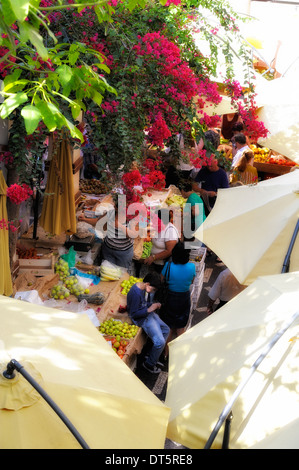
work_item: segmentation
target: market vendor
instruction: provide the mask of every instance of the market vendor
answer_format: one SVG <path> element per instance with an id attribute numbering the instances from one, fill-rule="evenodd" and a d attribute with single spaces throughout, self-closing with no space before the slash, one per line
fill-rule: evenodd
<path id="1" fill-rule="evenodd" d="M 230 113 L 228 114 L 223 114 L 222 118 L 221 131 L 222 136 L 229 141 L 231 140 L 234 134 L 233 129 L 234 125 L 238 122 L 240 118 L 238 113 Z"/>
<path id="2" fill-rule="evenodd" d="M 95 148 L 94 147 L 92 143 L 87 144 L 89 145 L 84 146 L 82 150 L 83 152 L 83 171 L 84 179 L 100 179 L 101 176 L 99 170 L 98 163 L 100 159 Z"/>
<path id="3" fill-rule="evenodd" d="M 136 236 L 136 232 L 128 228 L 121 220 L 118 203 L 116 202 L 112 208 L 102 215 L 96 218 L 89 218 L 84 216 L 83 214 L 79 215 L 78 220 L 83 221 L 90 224 L 100 231 L 107 232 L 103 242 L 101 251 L 102 255 L 102 259 L 106 260 L 118 266 L 128 269 L 130 268 L 133 257 L 133 240 Z"/>
<path id="4" fill-rule="evenodd" d="M 218 162 L 215 156 L 210 160 L 208 165 L 201 168 L 195 178 L 193 185 L 193 190 L 198 193 L 199 193 L 203 200 L 205 207 L 205 211 L 206 217 L 213 207 L 215 203 L 218 189 L 223 188 L 229 188 L 229 183 L 227 175 L 224 169 L 219 167 Z"/>
<path id="5" fill-rule="evenodd" d="M 232 168 L 235 168 L 243 154 L 245 150 L 250 150 L 250 147 L 248 146 L 246 136 L 242 133 L 238 133 L 234 135 L 232 142 L 233 149 L 232 150 L 232 154 L 233 158 L 232 163 Z"/>
<path id="6" fill-rule="evenodd" d="M 170 220 L 172 213 L 169 209 L 161 209 L 157 211 L 158 218 L 163 222 L 166 221 L 165 225 L 160 232 L 159 232 L 151 239 L 152 243 L 152 247 L 150 256 L 144 260 L 144 264 L 153 267 L 155 271 L 161 273 L 162 270 L 166 261 L 171 257 L 172 251 L 174 247 L 180 239 L 181 235 L 178 230 L 175 226 Z"/>
<path id="7" fill-rule="evenodd" d="M 186 181 L 181 184 L 180 188 L 182 196 L 186 199 L 186 203 L 182 214 L 184 220 L 190 220 L 191 227 L 184 227 L 184 241 L 191 241 L 194 239 L 193 234 L 198 228 L 206 218 L 205 213 L 204 204 L 202 199 L 198 193 L 194 191 L 193 186 L 191 181 Z"/>

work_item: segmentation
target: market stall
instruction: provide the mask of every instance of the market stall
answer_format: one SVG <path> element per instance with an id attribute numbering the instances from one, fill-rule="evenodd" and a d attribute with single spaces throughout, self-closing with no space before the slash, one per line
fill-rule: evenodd
<path id="1" fill-rule="evenodd" d="M 18 270 L 14 282 L 14 295 L 22 299 L 54 308 L 87 314 L 95 326 L 123 361 L 131 368 L 135 368 L 137 355 L 141 353 L 147 337 L 140 328 L 134 328 L 126 310 L 128 290 L 138 279 L 126 270 L 111 266 L 116 269 L 115 278 L 113 273 L 104 280 L 106 275 L 102 268 L 105 262 L 101 261 L 100 253 L 104 234 L 84 222 L 77 222 L 77 232 L 71 235 L 62 234 L 58 236 L 51 236 L 39 226 L 37 230 L 37 237 L 33 240 L 31 228 L 20 238 L 17 253 Z M 134 261 L 142 267 L 142 261 L 150 247 L 150 232 L 151 216 L 158 208 L 175 207 L 182 211 L 185 201 L 176 185 L 165 189 L 149 189 L 143 193 L 142 198 L 147 214 L 144 233 L 140 232 L 134 243 Z M 111 193 L 105 193 L 107 190 L 99 180 L 80 180 L 80 199 L 76 208 L 76 215 L 83 213 L 88 217 L 104 214 L 112 207 L 113 201 Z M 191 259 L 196 265 L 196 277 L 192 291 L 192 309 L 196 306 L 202 287 L 204 267 L 205 249 L 193 250 Z"/>
<path id="2" fill-rule="evenodd" d="M 285 174 L 289 173 L 297 164 L 285 156 L 267 147 L 265 147 L 257 143 L 251 143 L 250 148 L 254 154 L 254 161 L 253 165 L 258 171 L 259 180 L 262 180 Z M 231 163 L 232 159 L 231 147 L 227 144 L 224 144 L 224 140 L 222 138 L 222 143 L 220 148 L 228 161 L 228 163 Z"/>
<path id="3" fill-rule="evenodd" d="M 281 175 L 285 174 L 290 172 L 292 168 L 296 166 L 295 162 L 282 155 L 277 152 L 266 147 L 257 144 L 255 145 L 251 145 L 251 149 L 253 150 L 254 154 L 254 165 L 258 172 L 260 179 L 262 180 Z"/>
<path id="4" fill-rule="evenodd" d="M 99 329 L 99 334 L 103 334 L 101 331 L 101 327 L 105 322 L 114 320 L 122 325 L 126 323 L 131 326 L 132 323 L 126 311 L 126 297 L 121 293 L 122 289 L 121 284 L 124 280 L 129 279 L 129 275 L 125 271 L 118 280 L 107 282 L 103 281 L 88 283 L 87 289 L 85 280 L 96 279 L 96 276 L 85 277 L 86 273 L 82 272 L 76 268 L 75 275 L 69 275 L 63 280 L 59 271 L 57 271 L 53 274 L 48 274 L 40 276 L 28 271 L 23 272 L 16 277 L 13 287 L 14 291 L 13 294 L 15 298 L 62 310 L 85 314 L 88 315 L 95 327 Z M 136 354 L 140 353 L 144 345 L 145 339 L 142 330 L 139 328 L 121 338 L 126 342 L 125 347 L 119 349 L 115 348 L 116 352 L 128 366 L 133 367 L 136 358 Z M 104 334 L 105 339 L 107 338 L 113 348 L 114 336 L 118 335 Z M 68 284 L 76 277 L 77 292 Z"/>

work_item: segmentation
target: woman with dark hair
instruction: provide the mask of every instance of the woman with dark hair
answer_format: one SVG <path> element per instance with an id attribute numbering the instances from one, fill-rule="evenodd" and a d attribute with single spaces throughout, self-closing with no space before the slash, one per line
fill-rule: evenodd
<path id="1" fill-rule="evenodd" d="M 201 197 L 193 189 L 193 185 L 191 181 L 184 181 L 180 187 L 182 196 L 186 199 L 186 203 L 183 212 L 184 219 L 186 220 L 190 219 L 190 227 L 184 230 L 185 240 L 192 239 L 194 233 L 198 228 L 202 224 L 206 217 L 205 212 L 205 203 Z"/>
<path id="2" fill-rule="evenodd" d="M 170 328 L 170 332 L 167 343 L 177 336 L 181 335 L 185 330 L 189 317 L 191 305 L 190 294 L 190 287 L 195 277 L 196 273 L 195 264 L 189 261 L 190 250 L 186 250 L 183 243 L 179 242 L 174 248 L 172 252 L 172 262 L 167 262 L 164 267 L 162 273 L 163 278 L 167 281 L 168 287 L 168 293 L 166 302 L 161 316 L 163 320 Z"/>
<path id="3" fill-rule="evenodd" d="M 125 222 L 123 215 L 119 211 L 123 209 L 118 205 L 118 198 L 114 197 L 114 206 L 112 205 L 108 212 L 101 215 L 97 216 L 97 212 L 95 212 L 96 218 L 89 218 L 79 214 L 78 220 L 83 221 L 92 225 L 101 232 L 107 232 L 102 244 L 101 253 L 102 259 L 129 270 L 134 254 L 133 241 L 136 236 L 135 232 L 129 228 Z"/>
<path id="4" fill-rule="evenodd" d="M 152 239 L 152 247 L 150 256 L 144 260 L 144 264 L 149 265 L 153 265 L 155 272 L 161 273 L 164 266 L 165 260 L 171 257 L 173 248 L 174 248 L 180 238 L 180 234 L 178 230 L 175 226 L 170 220 L 172 213 L 172 211 L 168 209 L 159 209 L 157 212 L 158 220 L 160 227 L 156 227 L 155 229 L 157 233 Z"/>

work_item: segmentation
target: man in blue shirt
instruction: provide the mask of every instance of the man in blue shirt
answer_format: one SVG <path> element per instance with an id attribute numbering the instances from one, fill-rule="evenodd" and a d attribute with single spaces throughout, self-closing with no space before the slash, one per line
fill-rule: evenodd
<path id="1" fill-rule="evenodd" d="M 216 157 L 214 157 L 207 166 L 200 169 L 195 178 L 195 182 L 193 185 L 193 189 L 201 195 L 205 204 L 205 210 L 207 215 L 213 207 L 215 203 L 217 195 L 218 188 L 229 188 L 229 183 L 228 178 L 225 170 L 219 167 Z"/>
<path id="2" fill-rule="evenodd" d="M 138 282 L 132 286 L 127 295 L 127 309 L 130 317 L 133 323 L 141 327 L 151 340 L 153 344 L 149 354 L 142 366 L 148 371 L 156 374 L 161 372 L 161 369 L 156 365 L 162 365 L 159 361 L 160 356 L 165 346 L 170 330 L 168 326 L 164 323 L 155 311 L 162 306 L 159 302 L 152 303 L 151 296 L 161 285 L 161 278 L 159 274 L 155 272 L 147 274 L 142 282 Z"/>

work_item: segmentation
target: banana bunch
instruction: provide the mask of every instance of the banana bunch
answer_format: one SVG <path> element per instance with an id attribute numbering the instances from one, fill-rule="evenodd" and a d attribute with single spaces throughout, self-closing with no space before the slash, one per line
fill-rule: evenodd
<path id="1" fill-rule="evenodd" d="M 113 281 L 118 280 L 120 279 L 122 275 L 122 270 L 119 268 L 115 267 L 108 267 L 102 264 L 100 268 L 100 275 L 101 281 Z"/>

